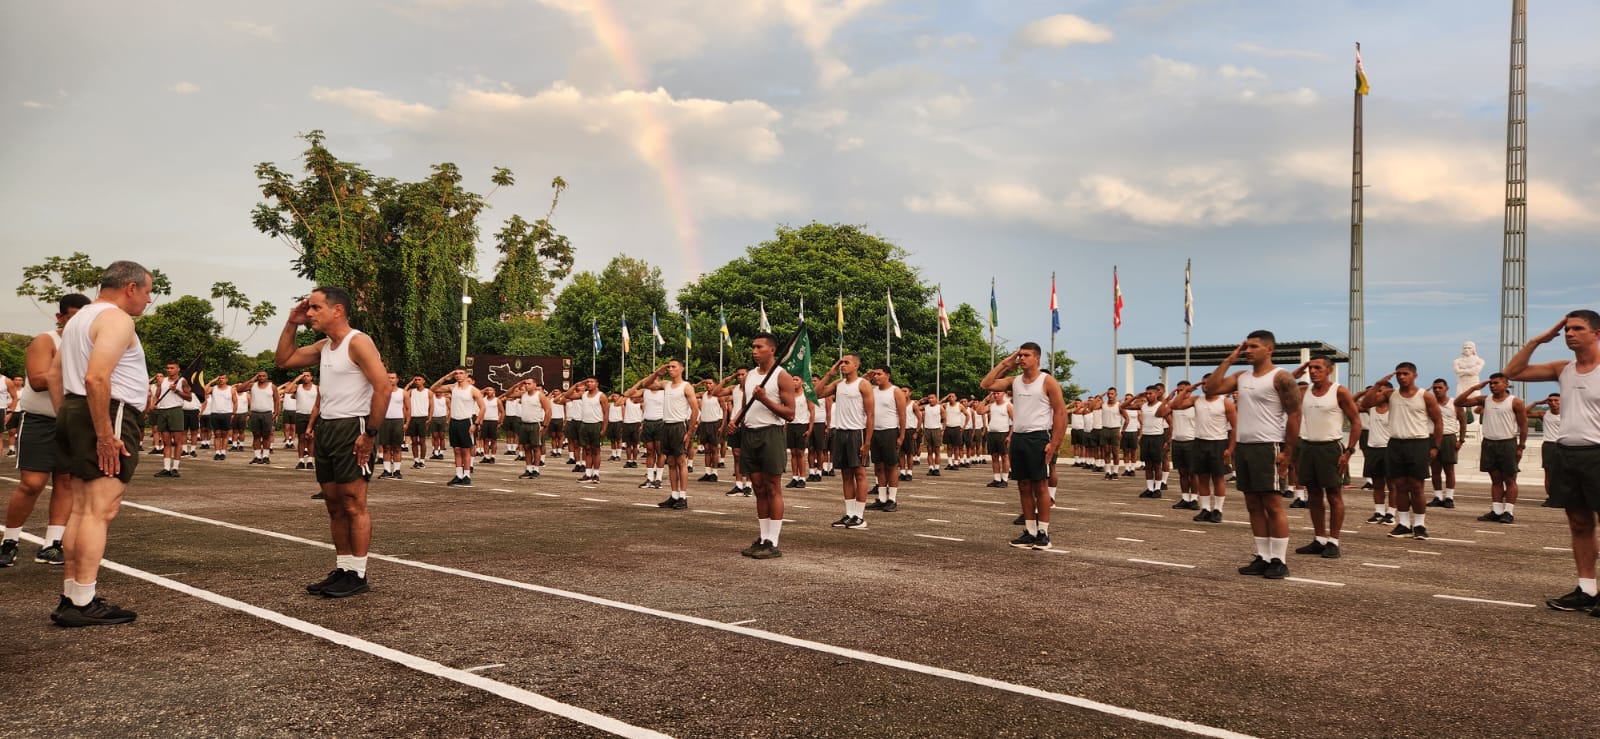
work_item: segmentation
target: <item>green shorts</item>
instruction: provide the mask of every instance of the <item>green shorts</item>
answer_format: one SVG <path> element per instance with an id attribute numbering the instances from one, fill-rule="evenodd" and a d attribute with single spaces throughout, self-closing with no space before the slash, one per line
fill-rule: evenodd
<path id="1" fill-rule="evenodd" d="M 1219 477 L 1227 474 L 1227 440 L 1223 439 L 1210 440 L 1206 439 L 1196 439 L 1192 444 L 1190 455 L 1190 469 L 1194 474 L 1212 477 Z"/>
<path id="2" fill-rule="evenodd" d="M 406 436 L 414 438 L 420 438 L 427 435 L 428 431 L 427 427 L 428 423 L 428 419 L 424 417 L 415 417 L 414 415 L 406 426 Z"/>
<path id="3" fill-rule="evenodd" d="M 688 431 L 687 423 L 682 422 L 662 423 L 658 432 L 660 437 L 660 449 L 662 454 L 673 457 L 682 456 L 692 451 L 684 441 Z"/>
<path id="4" fill-rule="evenodd" d="M 1600 511 L 1600 446 L 1569 446 L 1547 442 L 1542 448 L 1550 450 L 1546 467 L 1546 486 L 1551 500 L 1556 506 L 1570 510 Z"/>
<path id="5" fill-rule="evenodd" d="M 159 408 L 153 412 L 155 431 L 160 432 L 184 432 L 183 411 L 181 407 Z"/>
<path id="6" fill-rule="evenodd" d="M 659 442 L 662 437 L 661 429 L 663 424 L 663 420 L 656 420 L 644 419 L 642 424 L 640 440 L 647 444 Z"/>
<path id="7" fill-rule="evenodd" d="M 485 420 L 480 422 L 479 427 L 479 434 L 480 440 L 484 439 L 493 440 L 497 439 L 499 435 L 499 420 Z"/>
<path id="8" fill-rule="evenodd" d="M 709 447 L 714 447 L 721 443 L 722 419 L 702 419 L 697 429 L 696 435 L 699 442 Z"/>
<path id="9" fill-rule="evenodd" d="M 441 434 L 447 432 L 449 427 L 449 417 L 439 416 L 441 417 L 430 417 L 428 424 L 428 429 L 431 434 Z"/>
<path id="10" fill-rule="evenodd" d="M 19 411 L 12 415 L 17 421 L 15 449 L 17 457 L 17 469 L 27 471 L 68 474 L 68 469 L 63 465 L 58 465 L 57 460 L 62 458 L 57 454 L 55 437 L 56 419 L 51 416 Z"/>
<path id="11" fill-rule="evenodd" d="M 741 455 L 739 466 L 743 475 L 763 474 L 770 476 L 777 476 L 782 474 L 786 466 L 785 429 L 784 425 L 780 424 L 757 428 L 744 428 L 739 432 Z"/>
<path id="12" fill-rule="evenodd" d="M 1276 465 L 1276 456 L 1280 449 L 1280 443 L 1235 443 L 1234 462 L 1236 469 L 1236 490 L 1247 493 L 1258 493 L 1275 492 L 1277 488 Z"/>
<path id="13" fill-rule="evenodd" d="M 986 451 L 989 456 L 1003 456 L 1008 454 L 1007 432 L 987 432 L 986 437 Z"/>
<path id="14" fill-rule="evenodd" d="M 961 428 L 958 426 L 944 426 L 942 442 L 946 447 L 954 447 L 959 446 L 962 442 Z"/>
<path id="15" fill-rule="evenodd" d="M 811 452 L 819 454 L 827 450 L 827 428 L 825 422 L 812 422 L 811 427 L 811 432 L 808 438 L 808 448 Z M 908 432 L 907 436 L 913 452 L 916 438 L 915 432 Z"/>
<path id="16" fill-rule="evenodd" d="M 273 415 L 270 411 L 250 412 L 248 423 L 249 429 L 255 437 L 260 438 L 270 437 L 274 431 Z"/>
<path id="17" fill-rule="evenodd" d="M 294 419 L 297 429 L 303 431 L 311 424 L 311 413 L 300 413 L 296 412 Z"/>
<path id="18" fill-rule="evenodd" d="M 919 433 L 917 429 L 911 428 L 906 428 L 900 446 L 900 456 L 914 456 L 917 450 L 919 438 Z M 813 428 L 813 438 L 822 432 L 815 426 Z"/>
<path id="19" fill-rule="evenodd" d="M 1414 439 L 1405 439 L 1391 438 L 1388 449 L 1387 477 L 1392 479 L 1405 478 L 1416 480 L 1424 480 L 1430 477 L 1429 451 L 1432 447 L 1432 438 Z"/>
<path id="20" fill-rule="evenodd" d="M 856 429 L 835 429 L 832 434 L 831 445 L 831 462 L 838 469 L 852 469 L 864 467 L 864 461 L 861 456 L 861 448 L 865 439 L 864 430 Z"/>
<path id="21" fill-rule="evenodd" d="M 1299 485 L 1338 492 L 1342 489 L 1343 480 L 1339 470 L 1339 461 L 1342 451 L 1342 445 L 1340 441 L 1309 442 L 1301 440 L 1295 450 L 1295 465 L 1297 478 Z"/>
<path id="22" fill-rule="evenodd" d="M 926 428 L 922 430 L 922 440 L 925 449 L 931 452 L 938 452 L 941 446 L 941 433 L 940 429 Z"/>
<path id="23" fill-rule="evenodd" d="M 621 440 L 624 444 L 631 445 L 636 445 L 640 443 L 642 434 L 642 423 L 623 423 L 621 426 Z"/>
<path id="24" fill-rule="evenodd" d="M 623 425 L 621 421 L 613 421 L 606 425 L 604 434 L 606 439 L 614 446 L 620 443 Z"/>
<path id="25" fill-rule="evenodd" d="M 874 430 L 871 437 L 869 451 L 873 464 L 894 465 L 898 463 L 899 454 L 900 430 L 896 429 L 888 429 Z"/>
<path id="26" fill-rule="evenodd" d="M 358 460 L 355 454 L 356 439 L 365 432 L 366 417 L 337 419 L 320 419 L 315 428 L 314 460 L 317 483 L 345 484 L 360 479 L 370 481 L 373 457 L 369 454 L 366 460 Z"/>
<path id="27" fill-rule="evenodd" d="M 1119 440 L 1121 432 L 1119 428 L 1103 427 L 1094 432 L 1098 439 L 1098 446 L 1114 448 L 1119 446 Z"/>
<path id="28" fill-rule="evenodd" d="M 1120 446 L 1122 451 L 1131 453 L 1139 451 L 1139 444 L 1140 434 L 1137 432 L 1120 432 Z"/>
<path id="29" fill-rule="evenodd" d="M 1050 432 L 1044 431 L 1022 433 L 1012 433 L 1010 451 L 1010 479 L 1022 481 L 1040 481 L 1049 479 L 1052 460 L 1046 460 L 1046 448 L 1050 440 Z"/>
<path id="30" fill-rule="evenodd" d="M 1372 479 L 1388 479 L 1388 446 L 1374 447 L 1369 446 L 1363 450 L 1364 459 L 1363 470 L 1363 476 Z"/>
<path id="31" fill-rule="evenodd" d="M 1144 434 L 1140 436 L 1139 443 L 1140 460 L 1149 468 L 1159 472 L 1161 467 L 1166 462 L 1165 434 Z"/>
<path id="32" fill-rule="evenodd" d="M 1193 467 L 1193 453 L 1196 441 L 1192 440 L 1183 441 L 1173 440 L 1171 448 L 1171 460 L 1173 468 L 1183 472 L 1189 472 Z"/>
<path id="33" fill-rule="evenodd" d="M 1435 461 L 1445 466 L 1452 466 L 1458 464 L 1458 452 L 1456 442 L 1457 438 L 1456 434 L 1448 433 L 1443 435 L 1441 442 Z"/>
<path id="34" fill-rule="evenodd" d="M 809 428 L 809 423 L 790 423 L 785 426 L 786 442 L 786 448 L 790 450 L 802 450 L 808 448 L 807 432 Z"/>
<path id="35" fill-rule="evenodd" d="M 543 431 L 543 424 L 538 422 L 521 421 L 518 430 L 518 441 L 520 445 L 530 448 L 544 446 Z"/>
<path id="36" fill-rule="evenodd" d="M 578 441 L 578 446 L 586 448 L 598 448 L 601 444 L 604 423 L 600 422 L 570 422 L 575 427 L 567 432 Z"/>
<path id="37" fill-rule="evenodd" d="M 90 481 L 106 476 L 99 468 L 96 436 L 86 397 L 67 395 L 57 412 L 55 434 L 57 471 L 64 471 L 81 480 Z M 118 430 L 120 439 L 131 455 L 122 457 L 117 478 L 125 484 L 131 480 L 141 455 L 138 453 L 143 434 L 143 414 L 134 408 L 118 401 L 112 401 L 109 410 L 112 423 Z M 120 426 L 116 426 L 119 416 L 121 420 Z"/>
<path id="38" fill-rule="evenodd" d="M 1517 440 L 1513 438 L 1501 440 L 1483 440 L 1480 460 L 1479 471 L 1489 473 L 1497 473 L 1504 477 L 1516 475 L 1519 470 Z"/>
<path id="39" fill-rule="evenodd" d="M 382 447 L 398 447 L 404 442 L 404 420 L 399 418 L 386 418 L 380 426 L 377 438 L 377 444 Z"/>

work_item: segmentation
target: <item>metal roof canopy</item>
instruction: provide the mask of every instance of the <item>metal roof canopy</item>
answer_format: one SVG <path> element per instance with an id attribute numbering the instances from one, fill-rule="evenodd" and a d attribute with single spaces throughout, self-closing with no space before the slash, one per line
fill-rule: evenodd
<path id="1" fill-rule="evenodd" d="M 1348 363 L 1348 355 L 1330 344 L 1320 341 L 1276 342 L 1273 355 L 1273 363 L 1293 367 L 1300 365 L 1305 351 L 1309 351 L 1311 357 L 1327 357 L 1337 363 Z M 1118 355 L 1130 355 L 1137 360 L 1163 369 L 1185 366 L 1185 346 L 1176 346 L 1118 349 Z M 1212 367 L 1220 365 L 1239 344 L 1217 344 L 1192 346 L 1188 350 L 1191 367 Z"/>

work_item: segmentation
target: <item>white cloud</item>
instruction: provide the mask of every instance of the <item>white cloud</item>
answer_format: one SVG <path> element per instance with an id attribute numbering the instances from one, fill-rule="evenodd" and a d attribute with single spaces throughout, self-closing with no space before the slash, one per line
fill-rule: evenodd
<path id="1" fill-rule="evenodd" d="M 1218 68 L 1218 72 L 1223 78 L 1230 79 L 1246 79 L 1265 80 L 1267 76 L 1260 70 L 1253 67 L 1241 67 L 1230 64 L 1225 64 Z"/>
<path id="2" fill-rule="evenodd" d="M 1155 55 L 1151 55 L 1142 63 L 1151 70 L 1152 75 L 1158 82 L 1184 82 L 1198 79 L 1201 73 L 1199 67 L 1192 64 Z"/>
<path id="3" fill-rule="evenodd" d="M 763 182 L 719 172 L 703 171 L 690 177 L 687 183 L 690 190 L 690 202 L 694 203 L 699 215 L 714 217 L 728 217 L 752 220 L 771 220 L 780 216 L 797 214 L 804 209 L 804 199 L 796 194 L 779 190 Z"/>
<path id="4" fill-rule="evenodd" d="M 1124 222 L 1147 226 L 1225 226 L 1261 215 L 1249 201 L 1250 189 L 1240 177 L 1224 174 L 1222 166 L 1181 169 L 1149 182 L 1136 182 L 1120 175 L 1098 174 L 1081 177 L 1067 192 L 1055 196 L 1032 184 L 1015 181 L 983 184 L 965 193 L 946 190 L 903 198 L 902 204 L 913 213 L 969 218 L 980 217 L 1012 222 L 1030 222 L 1054 228 L 1078 228 L 1091 223 Z"/>
<path id="5" fill-rule="evenodd" d="M 1234 50 L 1274 58 L 1297 58 L 1317 60 L 1327 60 L 1327 55 L 1313 50 L 1293 49 L 1278 49 L 1266 47 L 1250 42 L 1240 42 L 1233 45 Z"/>
<path id="6" fill-rule="evenodd" d="M 318 86 L 311 91 L 311 98 L 320 102 L 331 103 L 390 125 L 401 127 L 415 127 L 425 124 L 434 117 L 437 111 L 429 106 L 419 103 L 408 103 L 388 96 L 378 91 L 351 87 L 334 89 Z"/>
<path id="7" fill-rule="evenodd" d="M 863 138 L 855 137 L 847 137 L 837 140 L 835 150 L 839 152 L 846 152 L 860 149 L 864 144 Z"/>
<path id="8" fill-rule="evenodd" d="M 1263 93 L 1252 90 L 1246 90 L 1240 93 L 1239 97 L 1244 102 L 1266 106 L 1308 106 L 1316 104 L 1321 98 L 1314 89 L 1301 87 L 1292 90 L 1278 91 L 1271 91 Z"/>
<path id="9" fill-rule="evenodd" d="M 1114 36 L 1110 29 L 1073 14 L 1058 14 L 1031 22 L 1018 31 L 1013 38 L 1013 44 L 1023 48 L 1062 48 L 1075 44 L 1099 44 L 1111 41 Z"/>
<path id="10" fill-rule="evenodd" d="M 801 130 L 812 132 L 821 132 L 837 128 L 845 124 L 850 119 L 850 114 L 847 110 L 836 108 L 800 111 L 792 117 L 794 127 Z"/>
<path id="11" fill-rule="evenodd" d="M 237 32 L 265 40 L 272 41 L 277 41 L 277 34 L 274 26 L 247 20 L 231 20 L 226 23 L 227 27 Z"/>
<path id="12" fill-rule="evenodd" d="M 921 117 L 948 118 L 956 117 L 965 111 L 971 102 L 972 98 L 965 86 L 960 86 L 955 93 L 937 95 L 914 107 L 915 112 Z"/>
<path id="13" fill-rule="evenodd" d="M 200 88 L 196 85 L 186 81 L 182 81 L 168 88 L 173 92 L 182 95 L 198 92 Z"/>
<path id="14" fill-rule="evenodd" d="M 975 48 L 981 45 L 980 41 L 970 33 L 960 33 L 951 35 L 942 36 L 920 35 L 915 38 L 913 42 L 916 48 L 920 50 L 958 50 Z"/>
<path id="15" fill-rule="evenodd" d="M 32 109 L 50 109 L 54 107 L 53 105 L 32 100 L 24 100 L 19 103 L 21 107 Z"/>

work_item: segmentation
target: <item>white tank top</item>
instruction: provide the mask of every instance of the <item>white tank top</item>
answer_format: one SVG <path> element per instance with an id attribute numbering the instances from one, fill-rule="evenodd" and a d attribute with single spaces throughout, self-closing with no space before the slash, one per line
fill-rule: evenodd
<path id="1" fill-rule="evenodd" d="M 449 403 L 448 396 L 433 395 L 431 402 L 431 417 L 436 418 L 446 418 L 449 414 Z"/>
<path id="2" fill-rule="evenodd" d="M 297 412 L 297 404 L 296 399 L 293 393 L 289 393 L 284 396 L 282 403 L 282 410 L 286 413 L 293 413 Z"/>
<path id="3" fill-rule="evenodd" d="M 1582 375 L 1576 369 L 1576 362 L 1569 362 L 1559 375 L 1562 409 L 1557 442 L 1567 446 L 1585 446 L 1600 445 L 1600 367 Z"/>
<path id="4" fill-rule="evenodd" d="M 722 417 L 721 398 L 707 393 L 700 398 L 700 413 L 699 417 L 702 422 L 721 421 Z"/>
<path id="5" fill-rule="evenodd" d="M 1091 410 L 1085 414 L 1085 423 L 1088 430 L 1093 431 L 1104 428 L 1102 421 L 1102 414 Z"/>
<path id="6" fill-rule="evenodd" d="M 1505 440 L 1517 438 L 1518 432 L 1514 409 L 1514 396 L 1509 393 L 1503 401 L 1496 402 L 1492 396 L 1485 397 L 1482 429 L 1484 440 Z"/>
<path id="7" fill-rule="evenodd" d="M 1391 439 L 1413 440 L 1431 437 L 1433 428 L 1427 410 L 1425 392 L 1418 388 L 1411 398 L 1405 398 L 1397 388 L 1391 395 L 1389 401 L 1389 433 Z"/>
<path id="8" fill-rule="evenodd" d="M 1045 393 L 1045 384 L 1046 374 L 1040 373 L 1032 384 L 1027 383 L 1022 375 L 1017 376 L 1013 381 L 1011 386 L 1014 409 L 1014 432 L 1023 434 L 1041 431 L 1053 431 L 1053 412 L 1050 402 Z"/>
<path id="9" fill-rule="evenodd" d="M 936 429 L 942 427 L 942 407 L 939 403 L 929 404 L 924 406 L 923 412 L 922 427 L 930 429 Z"/>
<path id="10" fill-rule="evenodd" d="M 322 395 L 319 417 L 326 420 L 365 417 L 370 415 L 374 389 L 361 369 L 350 358 L 349 348 L 353 340 L 364 333 L 352 328 L 338 346 L 334 346 L 331 338 L 321 351 L 319 378 L 320 384 L 311 396 Z M 302 397 L 300 407 L 308 407 Z"/>
<path id="11" fill-rule="evenodd" d="M 962 427 L 966 419 L 965 411 L 958 402 L 957 404 L 944 404 L 943 410 L 944 426 L 951 428 L 958 428 Z"/>
<path id="12" fill-rule="evenodd" d="M 613 424 L 617 424 L 623 422 L 625 411 L 624 406 L 611 403 L 607 404 L 608 421 Z"/>
<path id="13" fill-rule="evenodd" d="M 657 421 L 664 420 L 664 391 L 660 390 L 644 389 L 643 394 L 643 419 Z"/>
<path id="14" fill-rule="evenodd" d="M 517 397 L 509 399 L 504 402 L 505 415 L 507 419 L 516 418 L 521 419 L 522 395 Z"/>
<path id="15" fill-rule="evenodd" d="M 1172 410 L 1170 414 L 1170 419 L 1173 432 L 1172 437 L 1174 441 L 1193 441 L 1196 437 L 1196 415 L 1194 407 Z"/>
<path id="16" fill-rule="evenodd" d="M 901 424 L 900 412 L 897 406 L 897 388 L 891 385 L 888 389 L 884 389 L 874 386 L 872 390 L 874 409 L 874 418 L 873 431 L 899 429 Z"/>
<path id="17" fill-rule="evenodd" d="M 1166 421 L 1158 416 L 1159 405 L 1146 402 L 1139 410 L 1139 416 L 1140 426 L 1144 435 L 1156 436 L 1166 434 Z"/>
<path id="18" fill-rule="evenodd" d="M 796 395 L 795 402 L 795 415 L 793 420 L 789 422 L 792 425 L 809 425 L 812 413 L 810 403 L 802 391 Z"/>
<path id="19" fill-rule="evenodd" d="M 854 380 L 841 380 L 836 386 L 833 424 L 835 429 L 846 430 L 864 430 L 866 426 L 864 404 L 864 399 L 859 387 L 862 380 L 858 377 Z"/>
<path id="20" fill-rule="evenodd" d="M 1197 398 L 1193 407 L 1195 413 L 1195 439 L 1207 441 L 1224 441 L 1228 438 L 1229 426 L 1226 414 L 1226 397 L 1220 395 L 1214 398 Z"/>
<path id="21" fill-rule="evenodd" d="M 988 409 L 987 428 L 989 432 L 1004 433 L 1011 430 L 1010 403 L 999 402 L 990 404 Z"/>
<path id="22" fill-rule="evenodd" d="M 404 419 L 404 410 L 405 390 L 397 388 L 391 391 L 387 408 L 385 414 L 385 419 Z"/>
<path id="23" fill-rule="evenodd" d="M 63 385 L 65 392 L 77 395 L 86 395 L 85 376 L 92 345 L 88 332 L 95 318 L 107 310 L 122 310 L 111 303 L 95 302 L 81 309 L 64 327 L 61 346 Z M 141 343 L 136 335 L 132 345 L 126 349 L 111 372 L 111 398 L 142 411 L 148 402 L 145 356 Z"/>
<path id="24" fill-rule="evenodd" d="M 313 384 L 309 386 L 301 385 L 297 385 L 294 393 L 295 401 L 300 413 L 306 414 L 310 414 L 316 402 L 319 392 L 319 385 Z"/>
<path id="25" fill-rule="evenodd" d="M 211 388 L 208 411 L 211 414 L 232 414 L 234 410 L 234 394 L 231 387 L 219 387 Z M 161 409 L 162 405 L 158 403 L 157 407 Z"/>
<path id="26" fill-rule="evenodd" d="M 172 380 L 162 376 L 157 393 L 158 397 L 156 405 L 157 409 L 181 408 L 183 401 L 176 386 L 184 380 L 180 379 Z"/>
<path id="27" fill-rule="evenodd" d="M 551 410 L 551 420 L 563 420 L 565 417 L 565 402 L 554 402 L 553 400 Z"/>
<path id="28" fill-rule="evenodd" d="M 756 429 L 787 423 L 763 403 L 752 403 L 742 420 L 745 428 Z M 771 382 L 767 383 L 767 397 L 775 399 L 779 397 L 778 388 L 783 387 L 782 383 L 790 382 L 790 375 L 779 366 L 775 365 L 771 371 L 773 374 Z M 751 368 L 747 373 L 743 391 L 747 397 L 753 394 L 754 389 L 760 386 L 766 375 L 760 373 L 759 368 Z"/>
<path id="29" fill-rule="evenodd" d="M 637 424 L 643 422 L 643 412 L 642 405 L 631 400 L 625 400 L 623 408 L 623 416 L 622 421 L 626 424 Z"/>
<path id="30" fill-rule="evenodd" d="M 24 374 L 22 387 L 18 395 L 18 409 L 29 414 L 50 417 L 55 417 L 55 411 L 48 391 L 33 391 L 26 375 Z M 61 337 L 57 332 L 51 331 L 46 334 L 50 337 L 54 345 L 53 351 L 59 352 L 61 344 Z"/>
<path id="31" fill-rule="evenodd" d="M 1082 414 L 1074 412 L 1069 414 L 1069 428 L 1073 431 L 1079 431 L 1084 428 Z"/>
<path id="32" fill-rule="evenodd" d="M 1561 421 L 1561 415 L 1552 411 L 1547 411 L 1542 418 L 1542 433 L 1544 441 L 1553 443 L 1560 437 Z"/>
<path id="33" fill-rule="evenodd" d="M 1460 424 L 1457 415 L 1457 407 L 1453 397 L 1447 397 L 1447 399 L 1439 401 L 1441 412 L 1444 434 L 1459 434 L 1460 430 Z"/>
<path id="34" fill-rule="evenodd" d="M 601 423 L 605 418 L 602 407 L 604 394 L 597 391 L 592 396 L 587 394 L 572 402 L 576 404 L 574 419 L 584 423 Z"/>
<path id="35" fill-rule="evenodd" d="M 913 405 L 909 398 L 908 398 L 904 413 L 905 419 L 905 428 L 909 430 L 918 428 L 918 423 L 917 415 Z"/>
<path id="36" fill-rule="evenodd" d="M 458 384 L 450 387 L 449 392 L 449 416 L 452 421 L 459 420 L 469 420 L 478 414 L 477 404 L 472 395 L 472 388 Z"/>
<path id="37" fill-rule="evenodd" d="M 1102 407 L 1101 412 L 1101 428 L 1121 428 L 1122 418 L 1119 403 L 1111 402 L 1105 402 Z"/>
<path id="38" fill-rule="evenodd" d="M 542 390 L 538 390 L 525 394 L 522 399 L 520 417 L 524 423 L 543 423 L 545 419 L 545 413 L 543 403 L 544 394 Z"/>
<path id="39" fill-rule="evenodd" d="M 1285 439 L 1287 416 L 1273 382 L 1278 374 L 1286 370 L 1275 366 L 1263 376 L 1255 377 L 1252 369 L 1247 369 L 1239 375 L 1237 410 L 1238 421 L 1237 438 L 1238 443 L 1282 443 Z"/>
<path id="40" fill-rule="evenodd" d="M 1137 409 L 1128 409 L 1124 407 L 1120 409 L 1127 422 L 1122 428 L 1122 433 L 1140 433 L 1141 429 L 1140 415 Z"/>
<path id="41" fill-rule="evenodd" d="M 269 383 L 264 389 L 253 383 L 249 386 L 249 410 L 253 412 L 271 412 L 275 410 L 276 387 Z"/>
<path id="42" fill-rule="evenodd" d="M 190 398 L 184 401 L 181 406 L 186 412 L 191 410 L 198 411 L 203 405 L 203 398 L 200 393 L 192 392 Z"/>
<path id="43" fill-rule="evenodd" d="M 662 391 L 663 395 L 663 421 L 667 423 L 688 423 L 692 414 L 689 396 L 684 393 L 687 381 L 681 381 L 675 385 L 669 382 L 666 390 Z"/>
<path id="44" fill-rule="evenodd" d="M 1390 429 L 1390 415 L 1388 411 L 1380 412 L 1376 407 L 1370 410 L 1368 425 L 1364 426 L 1368 431 L 1368 445 L 1372 448 L 1387 448 L 1391 436 Z"/>
<path id="45" fill-rule="evenodd" d="M 1343 412 L 1337 400 L 1339 383 L 1332 383 L 1321 397 L 1316 394 L 1314 386 L 1308 386 L 1302 397 L 1302 421 L 1301 440 L 1309 442 L 1327 442 L 1340 440 L 1343 435 Z"/>
<path id="46" fill-rule="evenodd" d="M 491 398 L 484 396 L 484 421 L 500 421 L 500 401 L 496 398 Z"/>

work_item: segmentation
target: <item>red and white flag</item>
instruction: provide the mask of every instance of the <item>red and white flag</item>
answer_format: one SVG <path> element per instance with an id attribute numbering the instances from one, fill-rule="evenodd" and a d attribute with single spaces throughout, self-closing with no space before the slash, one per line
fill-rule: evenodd
<path id="1" fill-rule="evenodd" d="M 942 287 L 939 292 L 938 303 L 938 317 L 939 327 L 943 336 L 948 336 L 950 329 L 950 324 L 944 301 L 942 297 Z"/>

